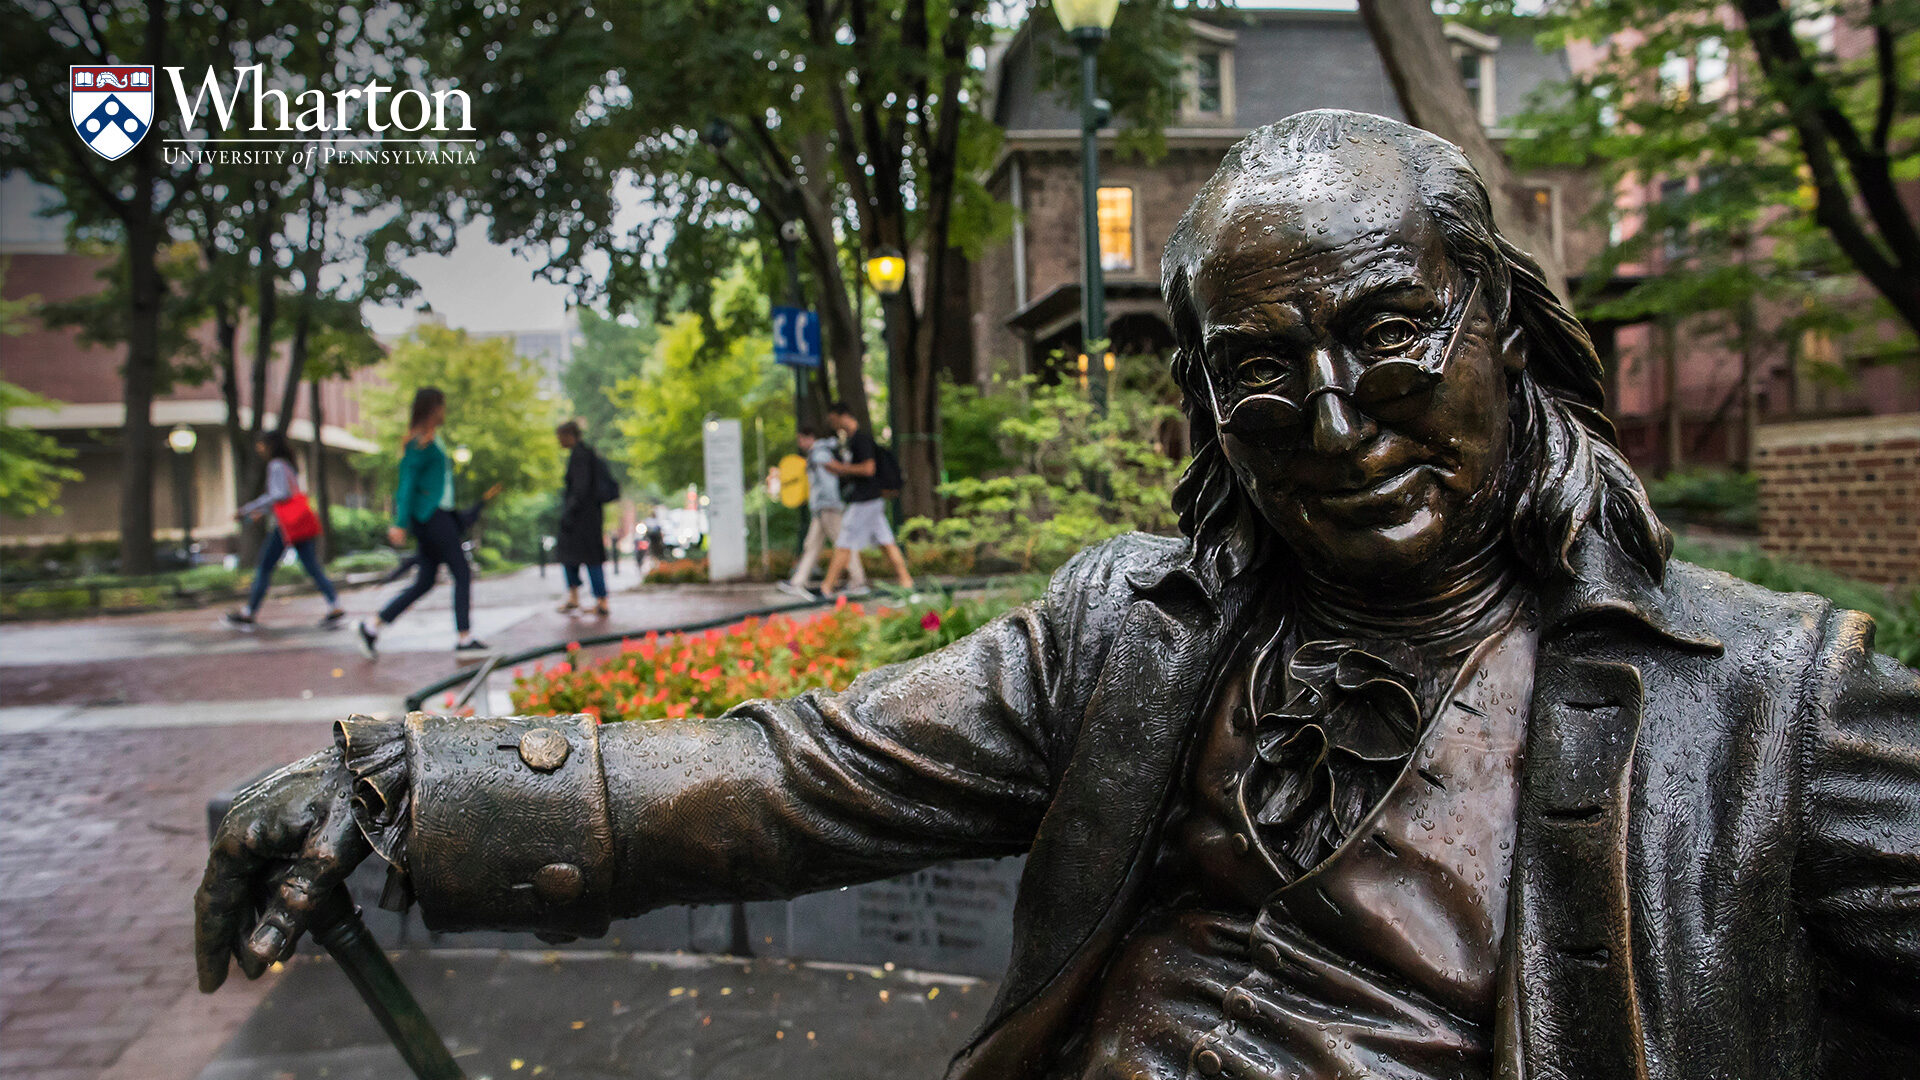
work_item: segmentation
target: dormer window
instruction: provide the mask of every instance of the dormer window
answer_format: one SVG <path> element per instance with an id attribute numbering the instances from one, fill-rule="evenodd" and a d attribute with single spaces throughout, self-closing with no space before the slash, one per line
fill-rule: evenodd
<path id="1" fill-rule="evenodd" d="M 1190 121 L 1219 123 L 1231 121 L 1234 113 L 1233 45 L 1236 38 L 1235 33 L 1198 20 L 1189 20 L 1190 43 L 1185 56 L 1185 93 L 1181 110 L 1183 118 Z"/>
<path id="2" fill-rule="evenodd" d="M 1483 127 L 1492 128 L 1497 120 L 1495 89 L 1495 55 L 1500 43 L 1498 37 L 1455 24 L 1444 24 L 1445 36 L 1449 39 L 1461 77 Z"/>

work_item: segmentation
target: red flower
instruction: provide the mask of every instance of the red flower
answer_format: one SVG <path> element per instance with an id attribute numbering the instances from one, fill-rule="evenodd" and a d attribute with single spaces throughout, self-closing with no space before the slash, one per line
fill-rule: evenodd
<path id="1" fill-rule="evenodd" d="M 921 628 L 929 632 L 937 631 L 943 623 L 937 611 L 929 610 L 923 616 L 920 621 Z"/>

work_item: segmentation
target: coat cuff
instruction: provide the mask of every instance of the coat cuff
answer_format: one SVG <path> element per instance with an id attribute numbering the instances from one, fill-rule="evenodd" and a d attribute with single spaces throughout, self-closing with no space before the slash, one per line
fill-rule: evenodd
<path id="1" fill-rule="evenodd" d="M 398 809 L 409 821 L 402 849 L 408 879 L 429 930 L 518 929 L 567 936 L 601 936 L 609 928 L 615 849 L 596 720 L 588 716 L 492 718 L 438 717 L 412 713 L 404 721 L 406 792 Z M 378 771 L 369 769 L 367 787 L 376 791 Z M 382 792 L 382 807 L 396 807 L 391 792 Z"/>

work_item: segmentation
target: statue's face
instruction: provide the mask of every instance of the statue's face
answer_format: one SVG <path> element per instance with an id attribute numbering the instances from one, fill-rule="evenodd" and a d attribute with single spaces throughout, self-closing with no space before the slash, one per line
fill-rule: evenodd
<path id="1" fill-rule="evenodd" d="M 1360 162 L 1321 158 L 1280 181 L 1228 191 L 1214 203 L 1214 226 L 1193 273 L 1193 297 L 1202 321 L 1205 361 L 1227 460 L 1260 512 L 1306 567 L 1335 581 L 1404 584 L 1438 572 L 1498 536 L 1500 499 L 1494 487 L 1509 449 L 1508 375 L 1521 361 L 1496 347 L 1487 305 L 1476 284 L 1446 258 L 1438 226 L 1419 205 L 1411 182 L 1390 155 L 1357 153 Z"/>

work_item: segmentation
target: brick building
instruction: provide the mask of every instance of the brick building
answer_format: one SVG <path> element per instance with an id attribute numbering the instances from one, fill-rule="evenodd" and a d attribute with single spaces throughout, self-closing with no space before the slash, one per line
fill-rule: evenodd
<path id="1" fill-rule="evenodd" d="M 1167 153 L 1151 162 L 1114 154 L 1110 132 L 1101 152 L 1100 229 L 1109 335 L 1120 355 L 1162 353 L 1172 344 L 1171 330 L 1159 290 L 1159 258 L 1170 231 L 1229 147 L 1251 130 L 1305 109 L 1342 108 L 1401 117 L 1391 84 L 1357 10 L 1245 9 L 1195 17 L 1190 23 L 1188 94 L 1179 114 L 1165 132 Z M 985 253 L 972 266 L 974 369 L 978 376 L 1046 374 L 1056 352 L 1076 358 L 1080 345 L 1081 173 L 1076 89 L 1044 90 L 1037 74 L 1047 50 L 1066 48 L 1056 26 L 1032 19 L 1007 41 L 988 71 L 991 116 L 1006 130 L 1002 151 L 988 178 L 989 191 L 1018 211 L 1011 241 Z M 1569 75 L 1565 54 L 1541 52 L 1528 36 L 1496 37 L 1451 24 L 1446 29 L 1488 128 L 1497 137 L 1535 88 Z M 1529 176 L 1536 198 L 1549 207 L 1555 241 L 1566 265 L 1583 265 L 1605 238 L 1575 227 L 1594 197 L 1577 174 Z"/>
<path id="2" fill-rule="evenodd" d="M 1920 586 L 1920 412 L 1840 420 L 1818 420 L 1766 425 L 1758 430 L 1753 465 L 1760 478 L 1761 547 L 1767 554 L 1792 561 L 1816 564 L 1860 580 L 1898 586 Z"/>
<path id="3" fill-rule="evenodd" d="M 123 407 L 122 348 L 85 345 L 74 329 L 49 329 L 31 318 L 27 332 L 0 340 L 0 378 L 54 401 L 51 407 L 14 409 L 7 422 L 44 431 L 77 454 L 65 464 L 82 472 L 82 478 L 63 487 L 57 513 L 0 518 L 0 545 L 30 545 L 70 540 L 99 541 L 117 539 Z M 244 493 L 237 492 L 237 476 L 224 425 L 226 410 L 217 381 L 176 386 L 156 398 L 152 411 L 157 447 L 153 495 L 157 540 L 177 540 L 181 535 L 181 501 L 176 479 L 185 474 L 191 483 L 189 505 L 195 539 L 215 552 L 229 548 L 236 529 L 234 511 Z M 104 287 L 99 275 L 111 259 L 67 252 L 56 235 L 21 235 L 20 218 L 9 215 L 10 234 L 0 238 L 5 299 L 53 302 L 86 295 Z M 330 493 L 338 505 L 364 504 L 365 488 L 348 459 L 375 446 L 352 432 L 359 420 L 354 382 L 371 377 L 363 373 L 350 380 L 330 380 L 322 385 L 323 422 L 317 436 L 326 453 Z M 289 429 L 306 483 L 310 448 L 316 436 L 306 390 L 302 391 Z M 196 445 L 182 462 L 165 444 L 170 430 L 183 424 L 196 434 Z M 280 359 L 270 370 L 265 400 L 278 403 L 287 367 Z M 243 425 L 251 425 L 253 404 L 245 378 L 240 386 Z M 197 333 L 201 346 L 212 350 L 211 327 Z M 24 189 L 10 184 L 6 193 L 12 198 Z M 277 416 L 269 412 L 265 427 L 276 427 Z"/>

